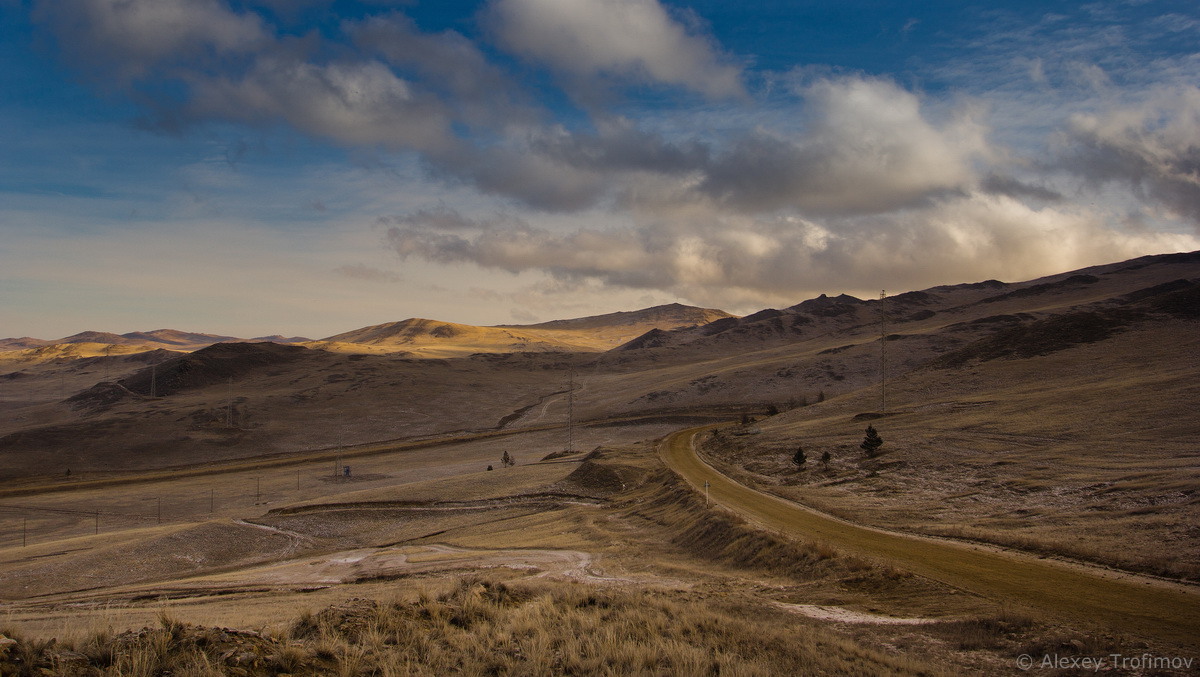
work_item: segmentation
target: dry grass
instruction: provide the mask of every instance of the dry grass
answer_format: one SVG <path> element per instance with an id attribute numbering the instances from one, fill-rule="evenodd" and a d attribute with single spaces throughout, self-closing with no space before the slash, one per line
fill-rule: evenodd
<path id="1" fill-rule="evenodd" d="M 604 675 L 650 674 L 673 675 L 726 674 L 752 675 L 805 674 L 934 674 L 938 670 L 918 659 L 890 656 L 841 637 L 829 630 L 730 602 L 713 604 L 691 600 L 680 594 L 627 592 L 578 584 L 544 582 L 509 585 L 486 579 L 464 578 L 448 589 L 430 590 L 412 602 L 355 601 L 299 617 L 287 632 L 275 636 L 182 624 L 164 616 L 157 627 L 113 635 L 99 633 L 75 644 L 20 638 L 0 661 L 0 674 L 36 674 L 43 668 L 60 675 L 266 675 L 270 674 L 315 675 L 571 674 Z"/>

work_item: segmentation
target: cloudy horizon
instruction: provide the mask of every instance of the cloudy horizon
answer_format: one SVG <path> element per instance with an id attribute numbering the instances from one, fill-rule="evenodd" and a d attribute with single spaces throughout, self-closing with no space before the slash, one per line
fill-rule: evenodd
<path id="1" fill-rule="evenodd" d="M 1200 249 L 1200 12 L 1190 3 L 1156 0 L 1061 5 L 1003 1 L 982 9 L 937 2 L 898 10 L 867 3 L 774 2 L 742 7 L 710 0 L 485 0 L 436 3 L 376 0 L 1 0 L 5 152 L 0 164 L 0 335 L 55 338 L 85 330 L 125 332 L 163 327 L 244 336 L 273 334 L 319 336 L 415 316 L 479 325 L 535 322 L 678 302 L 741 313 L 789 305 L 822 293 L 862 295 L 994 278 L 1015 281 L 1143 255 Z"/>

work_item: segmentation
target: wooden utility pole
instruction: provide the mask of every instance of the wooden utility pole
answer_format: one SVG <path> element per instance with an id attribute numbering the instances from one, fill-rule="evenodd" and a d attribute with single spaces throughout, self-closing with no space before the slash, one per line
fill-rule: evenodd
<path id="1" fill-rule="evenodd" d="M 569 373 L 568 406 L 568 438 L 567 453 L 574 453 L 573 429 L 574 419 L 573 411 L 574 403 L 574 367 L 572 366 Z"/>
<path id="2" fill-rule="evenodd" d="M 886 297 L 886 289 L 880 292 L 880 330 L 881 334 L 880 339 L 880 403 L 880 412 L 886 412 L 887 408 L 886 401 L 886 346 L 887 342 L 886 323 L 886 315 L 884 304 Z"/>

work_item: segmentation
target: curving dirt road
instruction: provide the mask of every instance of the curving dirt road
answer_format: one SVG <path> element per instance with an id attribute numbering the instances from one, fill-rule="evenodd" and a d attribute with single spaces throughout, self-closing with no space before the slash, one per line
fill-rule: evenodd
<path id="1" fill-rule="evenodd" d="M 703 462 L 694 452 L 695 435 L 714 426 L 682 430 L 663 439 L 659 454 L 666 464 L 702 493 L 707 481 L 710 499 L 764 527 L 803 540 L 827 543 L 845 552 L 883 562 L 1007 604 L 1015 605 L 1043 618 L 1104 627 L 1127 634 L 1193 645 L 1200 634 L 1200 589 L 1139 576 L 1039 558 L 1014 551 L 903 534 L 850 523 L 742 485 Z"/>

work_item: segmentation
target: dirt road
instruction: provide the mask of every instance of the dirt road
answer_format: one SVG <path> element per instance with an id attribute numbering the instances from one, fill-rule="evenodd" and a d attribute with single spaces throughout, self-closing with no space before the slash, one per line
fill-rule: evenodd
<path id="1" fill-rule="evenodd" d="M 1200 589 L 1117 572 L 1039 558 L 1007 550 L 908 535 L 853 524 L 744 486 L 715 470 L 696 456 L 694 445 L 696 435 L 712 426 L 684 430 L 668 436 L 661 444 L 660 454 L 665 463 L 702 493 L 707 482 L 711 501 L 737 512 L 763 527 L 803 540 L 827 543 L 843 551 L 882 562 L 1027 611 L 1045 619 L 1105 627 L 1122 633 L 1193 645 L 1200 634 Z"/>

